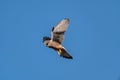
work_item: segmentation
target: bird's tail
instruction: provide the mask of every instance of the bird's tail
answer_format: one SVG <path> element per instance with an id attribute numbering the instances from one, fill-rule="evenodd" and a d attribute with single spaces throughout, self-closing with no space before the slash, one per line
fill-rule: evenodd
<path id="1" fill-rule="evenodd" d="M 72 59 L 73 59 L 71 55 L 69 54 L 68 53 L 63 47 L 62 49 L 58 49 L 57 51 L 60 56 L 65 58 Z"/>

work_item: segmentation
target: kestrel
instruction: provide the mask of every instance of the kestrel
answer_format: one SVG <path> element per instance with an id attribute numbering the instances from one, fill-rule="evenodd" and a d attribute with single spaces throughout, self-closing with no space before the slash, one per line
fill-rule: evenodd
<path id="1" fill-rule="evenodd" d="M 66 31 L 68 27 L 69 23 L 69 19 L 67 18 L 65 18 L 59 22 L 56 26 L 52 28 L 51 37 L 51 38 L 45 36 L 44 38 L 43 36 L 43 42 L 45 45 L 46 46 L 53 49 L 58 52 L 58 54 L 62 57 L 69 59 L 72 59 L 72 57 L 61 44 L 64 38 L 64 34 Z"/>

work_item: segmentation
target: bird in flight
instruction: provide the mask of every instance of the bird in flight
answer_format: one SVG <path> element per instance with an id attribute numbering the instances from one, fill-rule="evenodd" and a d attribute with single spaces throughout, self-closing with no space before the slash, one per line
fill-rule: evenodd
<path id="1" fill-rule="evenodd" d="M 61 44 L 64 38 L 64 34 L 66 31 L 68 27 L 69 23 L 69 19 L 67 18 L 65 18 L 59 22 L 56 26 L 52 28 L 51 37 L 52 38 L 48 37 L 45 37 L 47 36 L 43 37 L 43 42 L 45 45 L 46 46 L 53 49 L 58 52 L 58 54 L 62 57 L 69 59 L 74 59 L 72 57 Z"/>

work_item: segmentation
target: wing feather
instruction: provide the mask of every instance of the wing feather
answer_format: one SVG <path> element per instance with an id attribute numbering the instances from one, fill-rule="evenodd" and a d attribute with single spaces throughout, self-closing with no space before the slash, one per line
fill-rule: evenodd
<path id="1" fill-rule="evenodd" d="M 51 35 L 51 39 L 54 41 L 56 41 L 60 43 L 62 42 L 64 38 L 64 34 L 68 27 L 69 23 L 69 19 L 68 18 L 64 18 L 63 20 L 58 23 L 55 27 L 53 27 Z"/>

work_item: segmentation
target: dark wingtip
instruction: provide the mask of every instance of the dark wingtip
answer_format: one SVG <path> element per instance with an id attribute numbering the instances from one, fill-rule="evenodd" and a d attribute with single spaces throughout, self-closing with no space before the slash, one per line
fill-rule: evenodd
<path id="1" fill-rule="evenodd" d="M 67 59 L 73 59 L 73 57 L 71 56 L 67 57 L 65 56 L 61 56 Z"/>
<path id="2" fill-rule="evenodd" d="M 64 20 L 66 20 L 70 21 L 70 19 L 68 18 L 64 18 Z"/>
<path id="3" fill-rule="evenodd" d="M 69 59 L 73 59 L 72 55 L 71 57 L 66 57 Z"/>
<path id="4" fill-rule="evenodd" d="M 69 56 L 69 59 L 73 59 L 72 55 L 70 58 Z"/>
<path id="5" fill-rule="evenodd" d="M 53 32 L 54 28 L 54 26 L 52 29 Z"/>

